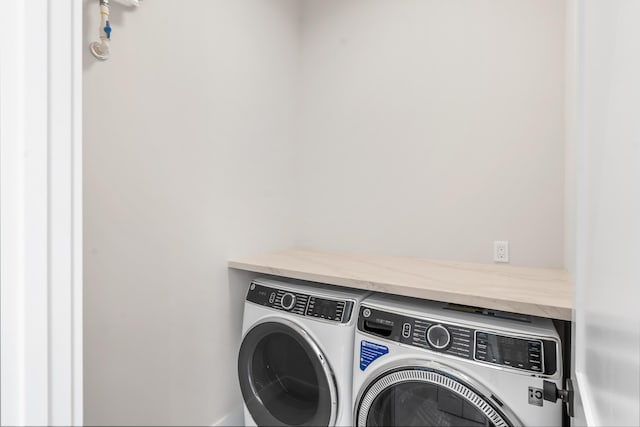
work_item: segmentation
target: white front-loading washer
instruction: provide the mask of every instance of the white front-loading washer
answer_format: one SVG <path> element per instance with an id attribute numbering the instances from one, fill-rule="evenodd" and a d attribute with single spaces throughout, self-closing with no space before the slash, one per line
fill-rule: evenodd
<path id="1" fill-rule="evenodd" d="M 349 426 L 353 425 L 352 408 L 353 344 L 358 304 L 368 293 L 306 282 L 288 282 L 265 279 L 254 279 L 250 285 L 246 298 L 243 322 L 243 337 L 238 358 L 238 378 L 244 401 L 245 426 Z"/>
<path id="2" fill-rule="evenodd" d="M 550 319 L 457 306 L 422 300 L 377 294 L 365 299 L 360 306 L 354 348 L 354 426 L 563 426 L 562 402 L 544 400 L 562 387 L 562 356 L 559 336 Z"/>

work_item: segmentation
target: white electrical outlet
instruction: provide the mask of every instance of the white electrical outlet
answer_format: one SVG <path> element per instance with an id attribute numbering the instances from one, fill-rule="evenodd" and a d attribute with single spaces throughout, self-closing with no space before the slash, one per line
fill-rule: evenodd
<path id="1" fill-rule="evenodd" d="M 509 241 L 494 241 L 494 262 L 509 263 Z"/>

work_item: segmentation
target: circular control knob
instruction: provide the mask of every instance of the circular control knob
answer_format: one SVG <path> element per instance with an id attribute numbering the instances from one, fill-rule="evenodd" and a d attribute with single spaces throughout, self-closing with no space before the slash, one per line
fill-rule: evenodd
<path id="1" fill-rule="evenodd" d="M 450 341 L 450 332 L 442 325 L 438 324 L 432 326 L 428 329 L 426 334 L 426 338 L 428 342 L 431 347 L 437 350 L 443 350 L 449 345 Z"/>
<path id="2" fill-rule="evenodd" d="M 295 296 L 291 293 L 286 293 L 282 296 L 281 303 L 282 307 L 287 310 L 290 310 L 295 306 L 296 300 Z"/>

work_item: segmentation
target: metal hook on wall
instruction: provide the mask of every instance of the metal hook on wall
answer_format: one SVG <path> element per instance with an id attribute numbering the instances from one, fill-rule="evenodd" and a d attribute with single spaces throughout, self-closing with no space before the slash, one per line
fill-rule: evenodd
<path id="1" fill-rule="evenodd" d="M 99 60 L 107 60 L 110 55 L 110 43 L 112 30 L 109 19 L 110 9 L 110 0 L 99 0 L 100 4 L 101 25 L 99 31 L 99 40 L 91 43 L 89 47 L 92 54 Z M 119 2 L 129 6 L 139 6 L 141 0 L 119 0 Z"/>

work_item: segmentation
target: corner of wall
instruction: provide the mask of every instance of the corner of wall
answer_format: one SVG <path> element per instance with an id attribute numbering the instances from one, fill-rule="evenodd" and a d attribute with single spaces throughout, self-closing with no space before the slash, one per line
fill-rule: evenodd
<path id="1" fill-rule="evenodd" d="M 244 419 L 243 406 L 236 406 L 234 409 L 218 420 L 210 426 L 240 426 L 244 425 Z"/>

